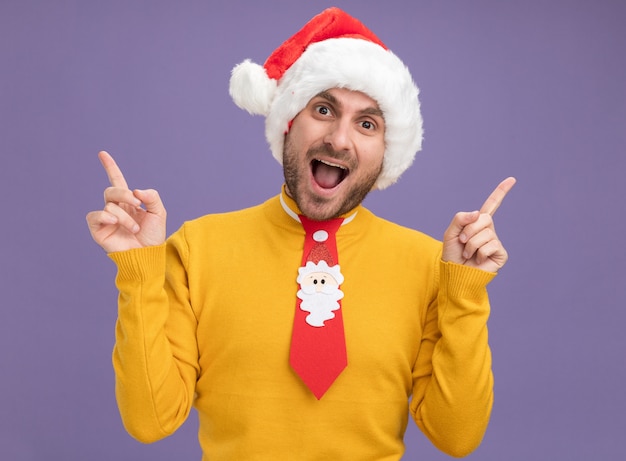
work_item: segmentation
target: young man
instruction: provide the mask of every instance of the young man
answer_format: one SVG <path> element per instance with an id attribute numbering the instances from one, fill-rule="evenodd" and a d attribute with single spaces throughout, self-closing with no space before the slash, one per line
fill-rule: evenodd
<path id="1" fill-rule="evenodd" d="M 361 203 L 371 189 L 388 187 L 408 168 L 421 144 L 422 131 L 417 89 L 403 63 L 358 21 L 334 7 L 315 17 L 270 56 L 263 67 L 247 61 L 234 68 L 230 92 L 238 106 L 267 116 L 266 133 L 273 154 L 284 166 L 285 185 L 279 195 L 251 209 L 199 218 L 186 224 L 165 241 L 166 212 L 156 190 L 130 190 L 119 168 L 105 151 L 99 157 L 110 179 L 103 210 L 88 213 L 87 219 L 93 238 L 118 265 L 119 311 L 114 358 L 118 404 L 126 429 L 139 440 L 151 442 L 175 432 L 194 405 L 200 418 L 199 440 L 206 460 L 346 459 L 399 460 L 403 454 L 403 437 L 409 414 L 438 448 L 454 456 L 466 455 L 481 442 L 492 407 L 492 376 L 486 324 L 489 312 L 486 286 L 508 257 L 495 232 L 492 216 L 514 183 L 513 177 L 502 182 L 479 211 L 456 214 L 441 242 L 373 216 Z"/>

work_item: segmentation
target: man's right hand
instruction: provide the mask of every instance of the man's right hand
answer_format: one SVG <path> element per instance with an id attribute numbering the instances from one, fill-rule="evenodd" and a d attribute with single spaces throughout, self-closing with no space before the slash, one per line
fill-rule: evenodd
<path id="1" fill-rule="evenodd" d="M 105 189 L 104 196 L 104 209 L 88 213 L 86 218 L 92 238 L 108 253 L 122 251 L 137 248 L 159 245 L 165 242 L 166 234 L 166 211 L 157 191 L 153 190 L 130 190 L 122 173 L 112 157 L 107 152 L 101 151 L 98 156 L 108 176 L 111 186 Z"/>

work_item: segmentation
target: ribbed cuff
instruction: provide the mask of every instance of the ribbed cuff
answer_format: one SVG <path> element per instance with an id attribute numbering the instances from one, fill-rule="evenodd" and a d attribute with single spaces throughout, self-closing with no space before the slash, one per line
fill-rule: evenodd
<path id="1" fill-rule="evenodd" d="M 448 296 L 453 298 L 476 299 L 482 298 L 485 294 L 485 289 L 488 284 L 497 274 L 493 272 L 489 272 L 459 264 L 450 262 L 440 261 L 440 287 L 447 287 Z"/>
<path id="2" fill-rule="evenodd" d="M 117 279 L 121 281 L 145 280 L 159 274 L 163 274 L 165 270 L 166 252 L 166 243 L 161 245 L 110 253 L 107 255 L 116 263 L 118 272 Z"/>

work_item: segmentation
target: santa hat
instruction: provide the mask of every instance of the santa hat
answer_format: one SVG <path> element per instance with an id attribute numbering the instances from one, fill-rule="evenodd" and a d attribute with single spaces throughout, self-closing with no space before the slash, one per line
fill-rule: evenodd
<path id="1" fill-rule="evenodd" d="M 313 18 L 298 32 L 286 41 L 270 55 L 262 67 L 247 59 L 233 69 L 230 81 L 230 94 L 236 104 L 251 113 L 266 116 L 266 137 L 274 157 L 282 164 L 284 138 L 289 129 L 289 124 L 311 99 L 323 91 L 335 88 L 344 88 L 365 93 L 377 102 L 384 115 L 385 123 L 385 152 L 382 171 L 375 185 L 378 189 L 383 189 L 394 183 L 411 164 L 417 151 L 421 149 L 423 133 L 418 95 L 419 91 L 405 65 L 369 30 L 359 21 L 337 8 L 329 8 Z"/>

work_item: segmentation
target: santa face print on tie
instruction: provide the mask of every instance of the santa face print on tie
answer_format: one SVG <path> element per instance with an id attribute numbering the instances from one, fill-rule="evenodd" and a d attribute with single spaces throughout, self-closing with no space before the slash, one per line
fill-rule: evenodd
<path id="1" fill-rule="evenodd" d="M 315 327 L 324 327 L 324 322 L 335 317 L 334 311 L 338 310 L 341 307 L 339 302 L 344 295 L 340 288 L 340 284 L 343 283 L 343 275 L 341 274 L 339 265 L 329 266 L 326 261 L 321 260 L 317 263 L 308 260 L 305 267 L 299 267 L 297 281 L 300 285 L 300 289 L 297 293 L 297 297 L 301 300 L 300 309 L 309 313 L 305 320 L 308 325 Z"/>

